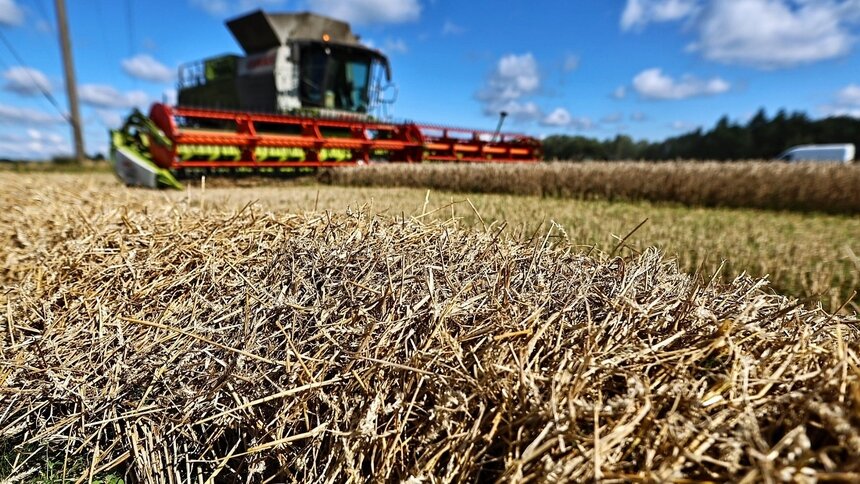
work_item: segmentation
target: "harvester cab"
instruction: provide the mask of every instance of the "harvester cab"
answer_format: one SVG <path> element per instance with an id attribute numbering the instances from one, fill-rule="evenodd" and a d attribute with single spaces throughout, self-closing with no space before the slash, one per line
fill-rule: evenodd
<path id="1" fill-rule="evenodd" d="M 135 110 L 120 129 L 111 132 L 111 158 L 118 176 L 127 184 L 154 187 L 182 187 L 176 176 L 203 173 L 230 174 L 255 173 L 270 174 L 306 172 L 325 167 L 341 167 L 373 162 L 534 162 L 540 158 L 540 144 L 534 138 L 522 135 L 380 119 L 387 102 L 382 95 L 392 83 L 389 62 L 383 53 L 363 45 L 347 23 L 312 13 L 270 14 L 259 10 L 225 22 L 246 55 L 224 55 L 180 66 L 177 105 L 153 103 L 147 116 Z"/>
<path id="2" fill-rule="evenodd" d="M 178 105 L 183 106 L 285 114 L 290 113 L 319 114 L 326 116 L 374 114 L 378 106 L 379 94 L 392 79 L 388 59 L 380 52 L 362 45 L 347 23 L 311 13 L 273 14 L 258 11 L 229 21 L 226 25 L 245 52 L 245 56 L 227 55 L 182 65 L 179 71 Z"/>

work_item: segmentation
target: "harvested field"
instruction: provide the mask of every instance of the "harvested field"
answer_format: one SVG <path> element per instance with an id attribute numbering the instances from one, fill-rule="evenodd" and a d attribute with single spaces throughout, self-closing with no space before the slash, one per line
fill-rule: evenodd
<path id="1" fill-rule="evenodd" d="M 207 178 L 205 191 L 196 186 L 184 192 L 170 191 L 129 190 L 119 186 L 114 176 L 26 175 L 0 175 L 0 207 L 16 207 L 0 211 L 0 235 L 14 243 L 0 246 L 0 283 L 5 273 L 16 272 L 17 259 L 3 253 L 19 245 L 14 239 L 39 240 L 43 229 L 39 223 L 21 224 L 21 220 L 40 221 L 46 211 L 34 194 L 39 193 L 48 198 L 73 192 L 86 193 L 93 203 L 111 193 L 121 204 L 128 200 L 155 207 L 168 203 L 192 203 L 207 210 L 233 211 L 253 202 L 268 211 L 298 213 L 315 209 L 341 212 L 347 207 L 392 216 L 419 216 L 426 213 L 423 219 L 445 220 L 454 216 L 471 228 L 482 228 L 484 224 L 504 224 L 503 236 L 527 241 L 558 223 L 568 238 L 552 237 L 551 242 L 572 243 L 578 251 L 612 252 L 624 236 L 645 221 L 618 251 L 622 254 L 634 254 L 655 246 L 678 263 L 683 272 L 703 274 L 708 279 L 716 272 L 720 281 L 729 282 L 744 271 L 754 277 L 767 277 L 776 292 L 803 298 L 810 306 L 819 301 L 827 308 L 837 310 L 860 286 L 860 218 L 846 215 L 705 208 L 643 202 L 615 202 L 494 194 L 460 194 L 405 188 L 319 186 L 312 179 L 280 180 L 246 178 L 233 182 L 223 178 Z M 857 297 L 848 304 L 848 311 L 860 311 Z"/>
<path id="2" fill-rule="evenodd" d="M 545 231 L 530 242 L 501 237 L 499 223 L 474 231 L 450 222 L 358 213 L 275 214 L 252 205 L 240 210 L 204 206 L 204 199 L 121 189 L 106 193 L 96 182 L 63 187 L 34 183 L 24 199 L 8 189 L 2 202 L 7 265 L 6 324 L 0 334 L 0 448 L 12 448 L 6 474 L 32 479 L 48 455 L 76 476 L 111 472 L 133 482 L 233 481 L 270 482 L 545 480 L 792 480 L 804 482 L 860 479 L 860 320 L 805 308 L 747 277 L 726 284 L 696 281 L 652 250 L 622 258 L 580 254 L 567 244 L 549 244 L 560 230 Z"/>
<path id="3" fill-rule="evenodd" d="M 672 202 L 693 206 L 749 208 L 776 210 L 816 211 L 830 213 L 860 214 L 860 165 L 766 163 L 762 162 L 732 163 L 678 162 L 674 163 L 612 162 L 589 163 L 547 163 L 536 165 L 448 165 L 434 164 L 412 165 L 376 165 L 328 172 L 325 179 L 332 184 L 358 186 L 392 186 L 430 188 L 438 190 L 475 193 L 497 193 L 551 197 L 615 200 Z"/>

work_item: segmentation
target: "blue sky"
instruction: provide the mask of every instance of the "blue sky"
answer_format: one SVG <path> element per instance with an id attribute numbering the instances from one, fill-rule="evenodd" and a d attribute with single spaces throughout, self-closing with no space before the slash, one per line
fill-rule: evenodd
<path id="1" fill-rule="evenodd" d="M 224 26 L 223 20 L 259 7 L 273 11 L 311 10 L 350 21 L 363 39 L 389 54 L 400 96 L 393 112 L 395 118 L 493 129 L 500 109 L 512 113 L 507 129 L 543 136 L 556 133 L 579 134 L 603 138 L 622 133 L 638 138 L 661 139 L 701 126 L 710 128 L 722 114 L 743 122 L 762 106 L 771 114 L 781 108 L 806 111 L 815 118 L 838 114 L 860 117 L 860 0 L 385 0 L 67 0 L 88 152 L 106 152 L 108 128 L 118 125 L 134 106 L 145 109 L 152 101 L 175 97 L 175 74 L 178 64 L 240 49 Z M 37 83 L 50 92 L 65 109 L 66 101 L 52 0 L 0 0 L 0 30 L 27 63 L 20 64 L 5 45 L 0 45 L 0 157 L 41 158 L 70 151 L 69 130 L 58 111 L 38 92 Z"/>

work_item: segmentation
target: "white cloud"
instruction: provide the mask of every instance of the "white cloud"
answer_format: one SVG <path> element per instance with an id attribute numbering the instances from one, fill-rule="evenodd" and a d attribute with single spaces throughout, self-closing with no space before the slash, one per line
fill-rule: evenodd
<path id="1" fill-rule="evenodd" d="M 603 116 L 600 121 L 603 123 L 612 124 L 620 123 L 624 118 L 623 112 L 616 112 Z"/>
<path id="2" fill-rule="evenodd" d="M 484 110 L 484 115 L 494 116 L 498 116 L 500 112 L 505 112 L 514 120 L 520 122 L 527 122 L 536 120 L 541 118 L 543 114 L 542 111 L 536 103 L 529 101 L 524 102 L 512 100 L 500 104 L 492 105 L 485 105 Z"/>
<path id="3" fill-rule="evenodd" d="M 562 67 L 564 72 L 571 72 L 575 70 L 579 67 L 581 61 L 579 56 L 574 54 L 567 54 L 564 60 Z"/>
<path id="4" fill-rule="evenodd" d="M 712 1 L 699 25 L 699 40 L 690 46 L 691 50 L 700 52 L 707 59 L 730 64 L 740 64 L 766 69 L 781 68 L 833 58 L 848 54 L 856 40 L 846 24 L 852 20 L 852 11 L 856 22 L 860 16 L 860 3 L 855 0 L 840 1 L 830 0 L 733 0 L 729 1 Z"/>
<path id="5" fill-rule="evenodd" d="M 56 133 L 43 131 L 31 128 L 22 133 L 3 134 L 0 138 L 0 156 L 17 159 L 46 160 L 54 156 L 69 155 L 72 151 L 70 144 L 66 138 Z"/>
<path id="6" fill-rule="evenodd" d="M 565 128 L 571 128 L 579 130 L 585 130 L 592 129 L 596 127 L 595 123 L 588 117 L 580 117 L 578 118 L 571 115 L 569 111 L 560 107 L 554 110 L 540 121 L 540 125 L 548 127 Z"/>
<path id="7" fill-rule="evenodd" d="M 229 3 L 225 0 L 191 0 L 191 4 L 214 16 L 221 16 L 227 14 L 230 8 Z"/>
<path id="8" fill-rule="evenodd" d="M 27 130 L 27 135 L 30 140 L 37 141 L 41 141 L 54 144 L 59 144 L 65 142 L 64 138 L 60 135 L 56 133 L 49 132 L 45 132 L 35 129 L 31 128 Z"/>
<path id="9" fill-rule="evenodd" d="M 567 126 L 571 123 L 573 119 L 570 113 L 566 109 L 558 107 L 554 110 L 541 121 L 541 125 L 548 126 L 560 127 Z"/>
<path id="10" fill-rule="evenodd" d="M 612 96 L 615 99 L 619 99 L 617 100 L 623 99 L 626 97 L 627 93 L 627 88 L 624 86 L 619 86 L 613 91 Z"/>
<path id="11" fill-rule="evenodd" d="M 418 20 L 422 11 L 422 7 L 418 0 L 317 0 L 311 1 L 307 0 L 306 4 L 311 10 L 330 17 L 361 25 L 389 23 L 388 24 L 409 22 Z"/>
<path id="12" fill-rule="evenodd" d="M 691 52 L 697 52 L 706 59 L 722 63 L 744 65 L 762 69 L 784 68 L 844 56 L 852 50 L 858 37 L 853 28 L 860 20 L 860 0 L 628 0 L 619 22 L 623 30 L 640 30 L 651 23 L 687 19 L 683 29 L 697 37 L 686 49 Z"/>
<path id="13" fill-rule="evenodd" d="M 39 70 L 27 67 L 17 66 L 9 69 L 3 73 L 3 78 L 5 82 L 2 89 L 26 96 L 32 96 L 37 95 L 44 91 L 50 92 L 52 89 L 52 84 L 45 74 Z"/>
<path id="14" fill-rule="evenodd" d="M 697 126 L 691 123 L 684 121 L 675 121 L 669 124 L 669 126 L 672 129 L 676 131 L 681 131 L 686 132 L 691 131 L 697 128 Z"/>
<path id="15" fill-rule="evenodd" d="M 36 22 L 35 26 L 37 31 L 44 34 L 54 34 L 54 25 L 43 19 L 41 19 Z"/>
<path id="16" fill-rule="evenodd" d="M 833 104 L 821 106 L 820 109 L 825 116 L 844 116 L 860 118 L 860 85 L 854 84 L 850 84 L 836 93 L 835 100 Z"/>
<path id="17" fill-rule="evenodd" d="M 860 107 L 856 108 L 843 107 L 837 106 L 825 106 L 824 112 L 827 117 L 849 117 L 856 118 L 860 119 Z"/>
<path id="18" fill-rule="evenodd" d="M 126 109 L 134 107 L 144 107 L 149 101 L 147 94 L 142 91 L 132 91 L 124 93 L 109 85 L 87 84 L 79 85 L 79 96 L 82 103 L 88 105 L 99 108 L 118 109 Z"/>
<path id="19" fill-rule="evenodd" d="M 510 54 L 501 58 L 483 90 L 478 94 L 478 98 L 493 101 L 500 100 L 514 100 L 535 92 L 539 89 L 541 80 L 536 60 L 531 53 L 520 55 Z"/>
<path id="20" fill-rule="evenodd" d="M 387 54 L 403 54 L 408 53 L 408 47 L 403 39 L 398 38 L 396 39 L 387 39 L 383 45 L 382 50 L 384 52 Z"/>
<path id="21" fill-rule="evenodd" d="M 240 13 L 244 13 L 259 8 L 264 9 L 268 7 L 276 7 L 284 4 L 285 0 L 190 0 L 190 4 L 200 9 L 213 16 L 220 17 Z"/>
<path id="22" fill-rule="evenodd" d="M 535 120 L 542 117 L 541 111 L 535 103 L 521 101 L 524 97 L 534 94 L 539 90 L 541 82 L 538 66 L 534 56 L 530 53 L 520 55 L 510 54 L 502 57 L 489 77 L 485 86 L 476 94 L 476 98 L 482 103 L 484 114 L 495 116 L 501 111 L 506 111 L 515 119 L 520 121 Z"/>
<path id="23" fill-rule="evenodd" d="M 855 84 L 851 84 L 840 90 L 837 95 L 837 101 L 841 104 L 852 106 L 860 107 L 860 85 Z"/>
<path id="24" fill-rule="evenodd" d="M 38 125 L 60 123 L 65 121 L 62 116 L 49 114 L 41 111 L 27 108 L 23 108 L 5 105 L 0 104 L 0 123 L 20 123 Z"/>
<path id="25" fill-rule="evenodd" d="M 0 0 L 0 25 L 19 26 L 24 22 L 24 12 L 17 4 L 15 0 Z"/>
<path id="26" fill-rule="evenodd" d="M 623 30 L 628 30 L 641 28 L 650 23 L 674 21 L 683 19 L 692 16 L 698 8 L 698 4 L 697 0 L 628 0 L 622 14 L 620 25 Z"/>
<path id="27" fill-rule="evenodd" d="M 102 109 L 97 109 L 96 114 L 100 122 L 105 126 L 110 129 L 115 129 L 120 127 L 123 123 L 123 116 L 117 112 L 112 110 Z"/>
<path id="28" fill-rule="evenodd" d="M 722 79 L 717 77 L 706 80 L 700 79 L 691 75 L 685 75 L 678 81 L 665 74 L 657 67 L 640 72 L 633 80 L 633 87 L 643 98 L 659 100 L 677 100 L 700 96 L 716 95 L 727 92 L 730 88 L 730 84 Z"/>
<path id="29" fill-rule="evenodd" d="M 163 102 L 169 105 L 174 105 L 177 103 L 178 93 L 176 89 L 170 88 L 172 89 L 166 89 L 162 94 L 162 102 Z"/>
<path id="30" fill-rule="evenodd" d="M 648 117 L 645 113 L 641 112 L 634 112 L 630 114 L 630 119 L 635 122 L 642 122 L 647 121 Z"/>
<path id="31" fill-rule="evenodd" d="M 465 28 L 449 20 L 446 20 L 443 25 L 442 30 L 442 35 L 457 35 L 461 34 L 465 32 Z"/>
<path id="32" fill-rule="evenodd" d="M 174 78 L 174 70 L 166 66 L 147 54 L 140 54 L 133 57 L 122 60 L 121 64 L 124 71 L 129 75 L 135 78 L 147 81 L 162 83 L 171 82 Z"/>

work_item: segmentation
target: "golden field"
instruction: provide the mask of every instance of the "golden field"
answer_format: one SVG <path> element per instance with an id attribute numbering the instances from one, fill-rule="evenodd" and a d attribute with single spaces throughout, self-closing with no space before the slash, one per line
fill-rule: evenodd
<path id="1" fill-rule="evenodd" d="M 786 163 L 753 161 L 728 163 L 683 161 L 654 163 L 614 161 L 607 162 L 516 164 L 461 164 L 455 165 L 433 164 L 379 164 L 344 170 L 332 170 L 327 177 L 334 184 L 356 186 L 395 186 L 428 188 L 466 193 L 494 193 L 541 196 L 546 197 L 632 201 L 671 202 L 690 206 L 805 211 L 848 214 L 860 213 L 860 164 Z"/>
<path id="2" fill-rule="evenodd" d="M 5 320 L 0 335 L 0 478 L 16 482 L 100 479 L 104 482 L 243 482 L 682 481 L 840 481 L 860 479 L 860 323 L 851 302 L 838 315 L 779 293 L 825 296 L 824 305 L 837 310 L 856 286 L 859 221 L 847 216 L 514 196 L 439 193 L 422 190 L 320 186 L 310 181 L 230 184 L 218 180 L 177 193 L 126 189 L 109 175 L 1 174 L 0 206 Z M 753 276 L 770 273 L 774 288 L 755 277 L 736 277 L 742 270 Z"/>

